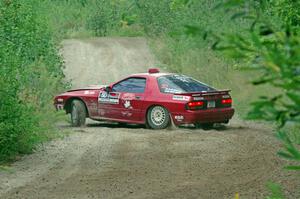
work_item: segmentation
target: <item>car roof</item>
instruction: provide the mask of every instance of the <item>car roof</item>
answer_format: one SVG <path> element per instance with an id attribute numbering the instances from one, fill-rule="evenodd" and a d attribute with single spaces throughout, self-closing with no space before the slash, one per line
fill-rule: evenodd
<path id="1" fill-rule="evenodd" d="M 133 74 L 128 77 L 158 77 L 168 75 L 174 74 L 172 73 L 136 73 L 138 74 Z"/>

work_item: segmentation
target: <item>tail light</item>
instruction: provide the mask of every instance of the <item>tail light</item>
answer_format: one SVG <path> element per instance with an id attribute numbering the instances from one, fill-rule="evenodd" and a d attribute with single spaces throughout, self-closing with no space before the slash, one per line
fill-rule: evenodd
<path id="1" fill-rule="evenodd" d="M 226 99 L 222 99 L 221 101 L 221 104 L 227 106 L 231 106 L 232 102 L 232 99 L 230 98 Z"/>
<path id="2" fill-rule="evenodd" d="M 187 105 L 187 109 L 192 110 L 197 110 L 203 108 L 204 104 L 204 102 L 202 101 L 192 101 L 194 102 L 189 102 Z"/>

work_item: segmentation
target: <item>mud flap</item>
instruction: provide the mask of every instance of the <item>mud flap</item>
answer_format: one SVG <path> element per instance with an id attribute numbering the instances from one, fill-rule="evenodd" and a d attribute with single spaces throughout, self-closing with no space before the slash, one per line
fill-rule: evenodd
<path id="1" fill-rule="evenodd" d="M 170 124 L 167 129 L 170 130 L 174 130 L 178 129 L 178 126 L 176 126 L 170 113 L 169 114 L 170 120 Z"/>

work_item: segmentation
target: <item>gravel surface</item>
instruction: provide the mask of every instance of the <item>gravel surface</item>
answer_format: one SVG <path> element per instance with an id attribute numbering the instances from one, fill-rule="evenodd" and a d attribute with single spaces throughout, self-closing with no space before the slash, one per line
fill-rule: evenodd
<path id="1" fill-rule="evenodd" d="M 21 198 L 76 198 L 80 199 L 91 198 L 136 198 L 173 199 L 192 198 L 215 199 L 233 199 L 236 193 L 240 194 L 241 199 L 263 198 L 267 195 L 266 182 L 271 181 L 285 184 L 285 194 L 292 199 L 300 198 L 299 176 L 294 173 L 282 170 L 285 162 L 276 156 L 276 152 L 279 148 L 280 144 L 273 135 L 271 128 L 263 124 L 242 121 L 235 117 L 228 126 L 219 126 L 211 130 L 206 130 L 190 128 L 178 128 L 155 131 L 146 129 L 142 126 L 121 126 L 114 124 L 89 122 L 85 128 L 73 128 L 63 122 L 59 127 L 72 132 L 69 136 L 44 144 L 34 154 L 23 157 L 12 165 L 9 171 L 0 171 L 0 198 Z M 68 40 L 64 42 L 64 54 L 67 66 L 66 71 L 67 77 L 73 80 L 76 86 L 81 86 L 85 80 L 93 85 L 98 76 L 105 77 L 105 81 L 112 80 L 134 72 L 141 72 L 155 62 L 143 38 L 102 38 L 87 40 Z M 114 61 L 102 63 L 100 52 L 106 52 Z M 104 75 L 100 72 L 104 69 L 108 73 Z M 122 62 L 127 68 L 122 68 Z M 131 57 L 136 57 L 132 62 Z"/>

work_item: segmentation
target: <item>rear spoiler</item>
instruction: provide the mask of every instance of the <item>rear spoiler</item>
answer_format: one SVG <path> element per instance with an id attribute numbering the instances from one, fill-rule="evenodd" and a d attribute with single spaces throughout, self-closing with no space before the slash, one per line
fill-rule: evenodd
<path id="1" fill-rule="evenodd" d="M 196 92 L 185 93 L 175 94 L 176 95 L 187 95 L 195 97 L 198 96 L 203 96 L 216 95 L 220 95 L 224 94 L 224 95 L 228 94 L 231 90 L 230 89 L 227 89 L 223 90 L 218 90 L 212 91 Z"/>
<path id="2" fill-rule="evenodd" d="M 227 89 L 225 90 L 211 91 L 198 93 L 194 94 L 191 95 L 193 96 L 206 96 L 220 94 L 227 94 L 232 90 Z"/>

